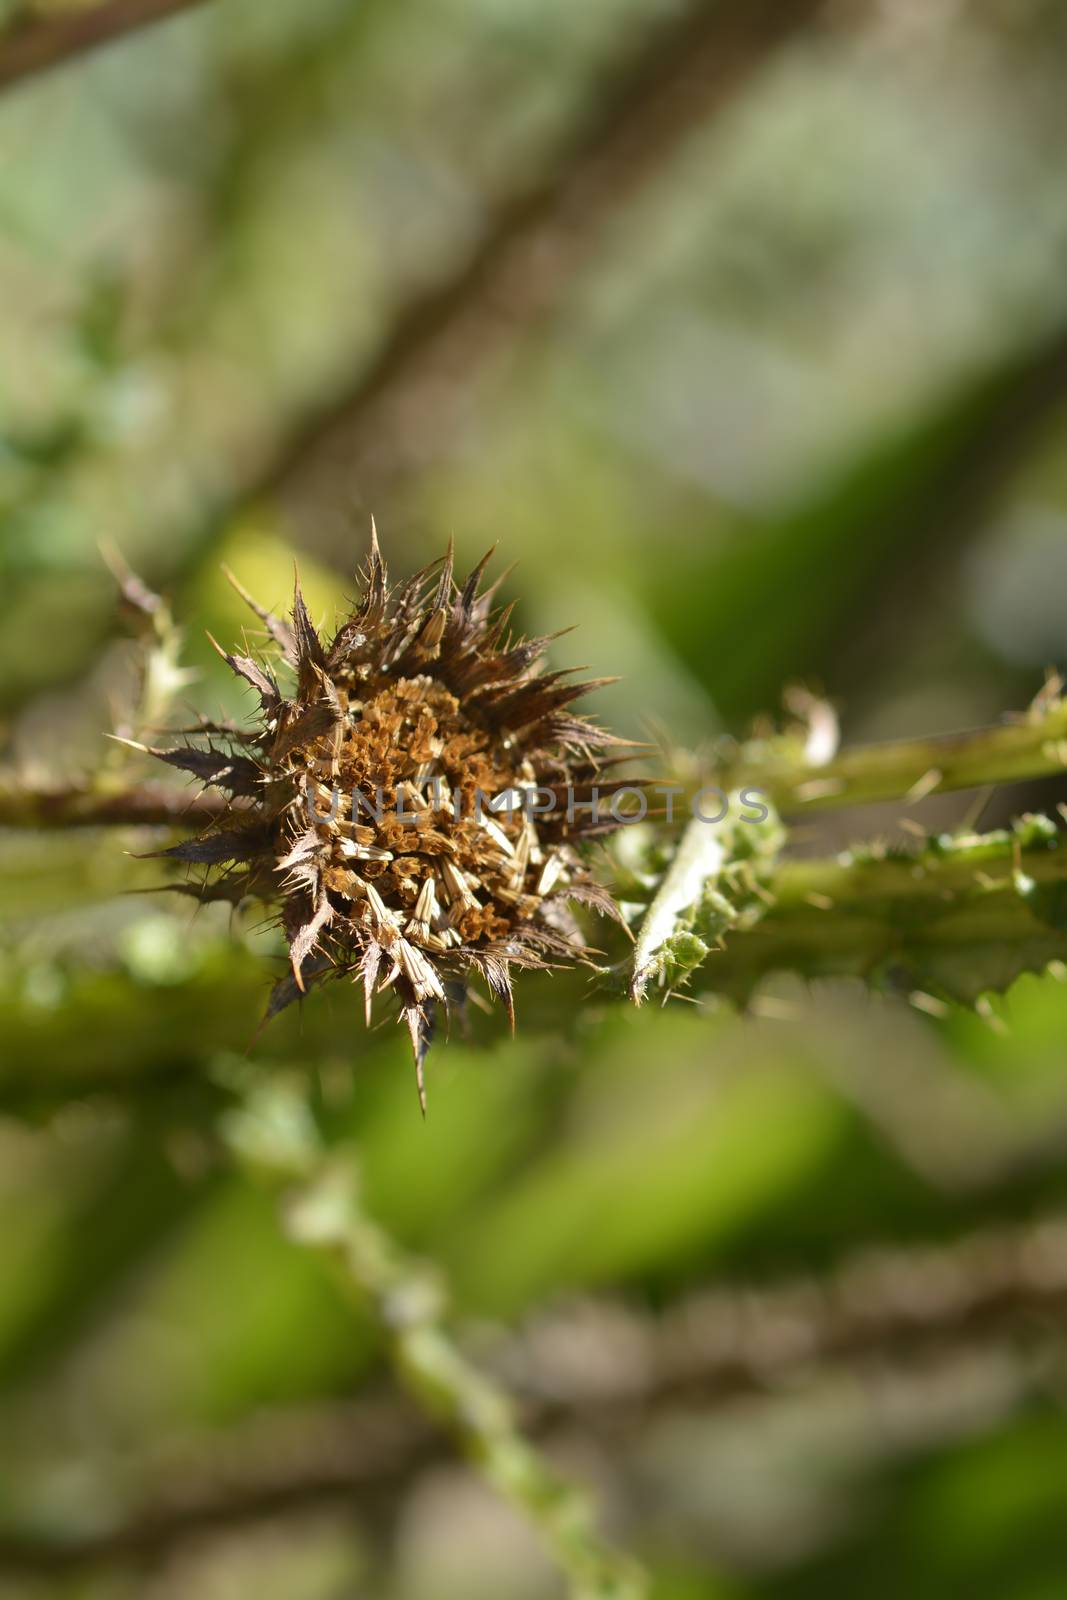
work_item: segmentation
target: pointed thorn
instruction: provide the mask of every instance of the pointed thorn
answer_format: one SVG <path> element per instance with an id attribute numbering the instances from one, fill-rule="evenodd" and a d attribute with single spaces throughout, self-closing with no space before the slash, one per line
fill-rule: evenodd
<path id="1" fill-rule="evenodd" d="M 228 653 L 221 645 L 209 630 L 204 629 L 206 636 L 210 643 L 222 660 L 229 664 L 229 657 Z"/>
<path id="2" fill-rule="evenodd" d="M 147 586 L 128 565 L 117 544 L 110 540 L 98 541 L 97 548 L 102 560 L 116 582 L 124 599 L 142 613 L 153 618 L 163 606 L 163 600 Z"/>
<path id="3" fill-rule="evenodd" d="M 474 602 L 477 597 L 482 578 L 487 567 L 494 555 L 498 546 L 495 542 L 484 555 L 469 575 L 464 585 L 461 598 L 464 608 L 469 608 Z"/>
<path id="4" fill-rule="evenodd" d="M 452 588 L 454 572 L 454 537 L 450 534 L 447 551 L 443 563 L 437 592 L 431 604 L 431 611 L 441 610 L 447 605 Z"/>
<path id="5" fill-rule="evenodd" d="M 225 563 L 221 563 L 221 569 L 227 581 L 242 600 L 246 604 L 264 621 L 267 614 L 264 608 L 261 608 L 237 577 L 231 568 Z"/>
<path id="6" fill-rule="evenodd" d="M 148 746 L 136 740 L 112 733 L 105 733 L 103 737 L 140 753 L 149 754 L 153 753 Z"/>

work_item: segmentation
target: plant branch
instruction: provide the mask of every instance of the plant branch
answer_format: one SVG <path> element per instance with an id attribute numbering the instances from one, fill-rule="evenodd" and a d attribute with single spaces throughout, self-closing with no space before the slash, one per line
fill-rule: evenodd
<path id="1" fill-rule="evenodd" d="M 224 795 L 206 791 L 197 793 L 164 784 L 146 783 L 131 786 L 116 775 L 106 774 L 83 784 L 50 787 L 26 783 L 11 775 L 0 775 L 0 827 L 49 830 L 109 826 L 177 826 L 202 827 L 222 817 L 230 807 Z"/>
<path id="2" fill-rule="evenodd" d="M 614 1303 L 587 1302 L 538 1317 L 518 1335 L 505 1337 L 485 1358 L 521 1398 L 524 1427 L 539 1437 L 576 1424 L 615 1439 L 646 1422 L 651 1407 L 703 1407 L 744 1397 L 792 1393 L 799 1375 L 811 1383 L 827 1370 L 880 1371 L 944 1356 L 985 1342 L 1043 1347 L 1067 1315 L 1067 1217 L 1053 1213 L 1022 1225 L 987 1228 L 942 1246 L 866 1250 L 845 1260 L 824 1277 L 717 1289 L 692 1295 L 657 1317 Z M 132 1478 L 150 1486 L 139 1509 L 117 1527 L 59 1542 L 28 1534 L 0 1533 L 0 1572 L 6 1576 L 88 1569 L 157 1557 L 191 1537 L 330 1504 L 367 1510 L 403 1492 L 419 1473 L 449 1458 L 446 1438 L 409 1404 L 385 1395 L 251 1419 L 201 1452 L 187 1444 L 172 1461 L 146 1463 Z"/>
<path id="3" fill-rule="evenodd" d="M 687 136 L 716 116 L 789 40 L 801 33 L 823 9 L 822 0 L 697 0 L 651 33 L 644 28 L 635 47 L 593 95 L 590 109 L 538 178 L 498 202 L 479 241 L 457 269 L 413 299 L 366 369 L 290 437 L 240 496 L 250 501 L 281 492 L 322 506 L 337 500 L 334 484 L 358 485 L 362 503 L 381 509 L 381 485 L 454 429 L 475 375 L 517 332 L 556 310 L 607 220 L 659 171 Z"/>
<path id="4" fill-rule="evenodd" d="M 1031 780 L 1064 772 L 1067 767 L 1067 699 L 1041 697 L 1027 713 L 999 725 L 953 734 L 848 748 L 821 765 L 806 765 L 796 754 L 780 748 L 788 741 L 752 742 L 726 762 L 726 779 L 713 772 L 705 781 L 736 789 L 752 786 L 763 790 L 782 814 L 891 801 L 913 802 L 932 794 Z"/>
<path id="5" fill-rule="evenodd" d="M 640 1572 L 599 1537 L 583 1494 L 562 1478 L 518 1430 L 510 1397 L 463 1354 L 445 1327 L 444 1288 L 426 1263 L 407 1257 L 362 1208 L 353 1154 L 343 1157 L 322 1147 L 299 1091 L 276 1084 L 260 1088 L 228 1122 L 231 1145 L 271 1179 L 287 1183 L 282 1214 L 289 1237 L 331 1260 L 342 1284 L 372 1316 L 397 1379 L 423 1412 L 449 1435 L 492 1487 L 534 1523 L 566 1578 L 572 1600 L 641 1600 L 647 1590 Z"/>
<path id="6" fill-rule="evenodd" d="M 725 758 L 719 767 L 679 783 L 691 800 L 705 784 L 736 791 L 746 787 L 762 790 L 780 812 L 820 811 L 893 800 L 908 803 L 926 795 L 1042 778 L 1067 770 L 1067 699 L 1039 700 L 1027 713 L 1001 724 L 955 734 L 853 747 L 817 766 L 805 763 L 801 742 L 786 738 L 750 743 Z M 0 774 L 0 827 L 45 828 L 115 825 L 206 825 L 227 811 L 226 799 L 209 791 L 195 794 L 151 783 L 128 786 L 112 775 L 80 785 L 48 788 L 21 781 L 16 774 Z"/>
<path id="7" fill-rule="evenodd" d="M 1012 831 L 935 839 L 917 852 L 889 851 L 880 846 L 856 848 L 836 858 L 782 863 L 768 881 L 771 902 L 760 921 L 735 933 L 702 967 L 699 980 L 704 987 L 745 999 L 761 977 L 786 970 L 806 978 L 837 977 L 881 978 L 892 987 L 917 994 L 932 1004 L 939 998 L 973 1004 L 986 992 L 1004 992 L 1021 972 L 1039 972 L 1067 959 L 1067 839 L 1046 818 L 1023 818 Z"/>
<path id="8" fill-rule="evenodd" d="M 206 0 L 106 0 L 101 4 L 16 23 L 0 36 L 0 90 L 94 51 L 148 25 L 165 20 L 204 4 Z"/>

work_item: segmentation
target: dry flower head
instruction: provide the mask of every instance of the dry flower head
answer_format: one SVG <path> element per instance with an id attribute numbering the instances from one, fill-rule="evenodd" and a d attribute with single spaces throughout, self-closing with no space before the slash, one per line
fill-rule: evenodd
<path id="1" fill-rule="evenodd" d="M 495 585 L 481 591 L 488 555 L 462 583 L 454 578 L 453 551 L 394 588 L 373 530 L 360 601 L 328 641 L 313 625 L 297 579 L 291 621 L 272 615 L 235 584 L 268 632 L 271 660 L 216 649 L 259 698 L 259 719 L 248 729 L 204 722 L 199 744 L 152 753 L 229 794 L 227 814 L 204 835 L 163 853 L 178 860 L 220 869 L 208 882 L 182 886 L 202 899 L 260 899 L 274 908 L 289 943 L 291 969 L 271 993 L 268 1018 L 324 980 L 350 976 L 363 987 L 368 1022 L 375 993 L 391 991 L 410 1032 L 423 1106 L 423 1065 L 439 1009 L 463 1002 L 471 975 L 479 974 L 514 1019 L 510 970 L 573 964 L 591 958 L 569 903 L 578 901 L 615 916 L 614 903 L 583 862 L 581 843 L 616 825 L 608 815 L 595 818 L 587 804 L 605 766 L 603 748 L 619 743 L 572 709 L 574 700 L 606 680 L 574 682 L 570 672 L 547 671 L 543 664 L 547 639 L 511 638 L 508 609 L 494 610 Z M 539 815 L 525 799 L 535 789 L 552 791 L 557 803 Z M 483 797 L 508 797 L 496 810 Z M 599 781 L 602 797 L 619 786 Z"/>

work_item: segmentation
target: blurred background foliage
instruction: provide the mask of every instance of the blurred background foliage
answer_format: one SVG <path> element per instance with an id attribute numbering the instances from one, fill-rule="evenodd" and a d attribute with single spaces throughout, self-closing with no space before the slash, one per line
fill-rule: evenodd
<path id="1" fill-rule="evenodd" d="M 371 510 L 401 573 L 437 555 L 451 532 L 468 563 L 497 539 L 529 632 L 581 624 L 557 656 L 625 674 L 596 707 L 618 730 L 699 744 L 777 708 L 783 683 L 804 679 L 837 702 L 850 739 L 969 725 L 1024 703 L 1067 649 L 1066 11 L 1053 0 L 852 0 L 829 5 L 631 0 L 217 0 L 7 86 L 0 100 L 0 729 L 6 760 L 34 779 L 70 780 L 102 761 L 100 729 L 129 724 L 132 657 L 97 544 L 111 539 L 187 622 L 198 709 L 244 709 L 202 633 L 238 638 L 247 616 L 219 571 L 226 561 L 262 601 L 283 604 L 296 556 L 313 613 L 327 619 L 352 590 Z M 335 1135 L 357 1142 L 370 1211 L 449 1276 L 468 1346 L 516 1386 L 553 1455 L 596 1489 L 608 1529 L 649 1566 L 661 1600 L 797 1600 L 852 1595 L 1054 1600 L 1067 1570 L 1063 1237 L 1047 1231 L 1067 1198 L 1067 991 L 1056 977 L 1022 979 L 984 1015 L 931 1016 L 839 986 L 769 985 L 745 1019 L 707 1005 L 624 1010 L 572 976 L 521 985 L 517 1041 L 485 1022 L 434 1052 L 429 1121 L 420 1123 L 404 1042 L 389 1024 L 367 1035 L 354 996 L 337 990 L 278 1020 L 246 1057 L 278 956 L 269 934 L 153 894 L 152 834 L 0 836 L 0 1596 L 297 1600 L 533 1600 L 559 1592 L 533 1536 L 419 1429 L 384 1381 L 378 1338 L 321 1267 L 280 1235 L 269 1197 L 221 1160 L 213 1130 L 250 1073 L 305 1074 Z M 892 1287 L 839 1349 L 818 1333 L 839 1284 L 877 1261 Z M 797 842 L 823 851 L 898 825 L 896 809 L 809 826 Z M 0 83 L 7 53 L 72 7 L 0 5 Z M 926 803 L 922 820 L 950 827 L 972 811 L 969 796 Z M 1007 1229 L 1018 1271 L 985 1308 Z M 1034 793 L 986 796 L 986 821 L 1016 815 Z"/>

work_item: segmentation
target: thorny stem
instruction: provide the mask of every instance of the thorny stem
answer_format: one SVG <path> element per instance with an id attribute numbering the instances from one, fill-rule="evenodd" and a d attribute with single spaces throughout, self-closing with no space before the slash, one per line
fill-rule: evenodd
<path id="1" fill-rule="evenodd" d="M 374 505 L 390 482 L 424 462 L 430 440 L 436 450 L 465 414 L 458 395 L 472 391 L 474 377 L 525 331 L 557 312 L 607 225 L 668 164 L 686 138 L 712 124 L 779 54 L 815 24 L 825 8 L 821 0 L 690 0 L 668 8 L 652 26 L 640 26 L 615 68 L 604 73 L 588 108 L 533 181 L 491 204 L 484 234 L 464 262 L 405 306 L 375 357 L 358 372 L 351 387 L 310 417 L 238 494 L 243 504 L 282 494 L 288 503 L 320 506 L 339 470 Z"/>
<path id="2" fill-rule="evenodd" d="M 930 989 L 972 1002 L 985 991 L 1003 991 L 1021 971 L 1067 971 L 1067 851 L 1057 830 L 1046 818 L 1023 818 L 1013 830 L 936 839 L 913 854 L 858 848 L 834 858 L 780 863 L 768 881 L 770 903 L 759 923 L 738 930 L 705 964 L 699 977 L 702 987 L 744 997 L 761 976 L 787 970 L 809 978 L 843 976 L 869 978 L 877 972 L 924 990 L 923 973 L 931 974 Z"/>
<path id="3" fill-rule="evenodd" d="M 734 762 L 690 785 L 695 792 L 705 783 L 733 789 L 760 788 L 783 815 L 879 802 L 912 802 L 921 796 L 1037 779 L 1067 770 L 1067 699 L 1058 699 L 1038 704 L 1018 720 L 961 733 L 855 747 L 816 767 L 756 744 L 745 746 Z M 0 827 L 35 828 L 124 825 L 173 825 L 185 819 L 200 826 L 222 815 L 233 803 L 209 792 L 196 795 L 152 784 L 130 786 L 99 781 L 51 789 L 24 782 L 11 773 L 0 775 Z"/>
<path id="4" fill-rule="evenodd" d="M 1039 904 L 1042 885 L 1067 893 L 1067 858 L 1050 823 L 1043 835 L 1027 823 L 1021 833 L 945 840 L 910 860 L 870 851 L 829 862 L 782 863 L 761 881 L 759 913 L 731 927 L 727 947 L 703 963 L 702 985 L 742 998 L 765 972 L 790 970 L 804 976 L 893 976 L 894 961 L 916 990 L 973 1000 L 988 990 L 1003 990 L 1022 971 L 1038 971 L 1067 956 L 1067 911 Z M 1047 692 L 1017 721 L 955 735 L 854 748 L 817 767 L 782 755 L 783 740 L 747 745 L 718 775 L 724 789 L 760 788 L 785 813 L 917 796 L 1050 775 L 1067 768 L 1067 701 Z M 96 825 L 208 825 L 232 803 L 207 791 L 199 795 L 154 784 L 124 785 L 118 774 L 103 772 L 84 785 L 49 791 L 0 777 L 0 826 L 54 829 Z M 631 984 L 636 999 L 644 990 L 648 960 L 684 899 L 719 880 L 728 851 L 714 826 L 700 822 L 687 827 L 639 939 Z M 927 985 L 919 968 L 943 969 L 946 961 L 974 960 L 973 975 L 936 971 Z M 621 897 L 642 899 L 622 882 Z"/>
<path id="5" fill-rule="evenodd" d="M 354 1156 L 327 1150 L 319 1139 L 299 1090 L 276 1083 L 256 1091 L 229 1121 L 230 1143 L 273 1181 L 284 1184 L 283 1219 L 290 1238 L 332 1260 L 344 1286 L 372 1316 L 398 1380 L 425 1413 L 442 1425 L 491 1486 L 535 1524 L 568 1582 L 571 1600 L 644 1600 L 646 1585 L 639 1570 L 598 1536 L 585 1497 L 564 1479 L 518 1431 L 508 1394 L 470 1362 L 453 1341 L 444 1324 L 446 1296 L 432 1267 L 406 1255 L 362 1207 Z"/>
<path id="6" fill-rule="evenodd" d="M 47 787 L 23 783 L 11 775 L 0 776 L 0 827 L 52 830 L 108 826 L 181 826 L 204 827 L 233 808 L 224 794 L 196 793 L 163 784 L 145 783 L 132 786 L 116 774 L 101 775 L 90 782 L 59 787 Z"/>
<path id="7" fill-rule="evenodd" d="M 1067 698 L 1036 702 L 1028 713 L 1014 721 L 955 734 L 848 748 L 823 765 L 809 766 L 768 753 L 762 757 L 757 747 L 746 747 L 729 773 L 729 786 L 738 789 L 750 785 L 766 792 L 781 815 L 879 802 L 912 802 L 927 795 L 1029 780 L 1063 772 L 1067 767 Z"/>
<path id="8" fill-rule="evenodd" d="M 527 1426 L 540 1435 L 576 1419 L 595 1432 L 603 1428 L 614 1446 L 646 1421 L 651 1407 L 705 1408 L 742 1397 L 787 1394 L 829 1372 L 869 1373 L 958 1359 L 961 1351 L 1008 1345 L 1033 1374 L 1020 1399 L 1057 1374 L 1050 1357 L 1067 1308 L 1067 1217 L 1051 1211 L 1025 1223 L 992 1225 L 946 1244 L 863 1249 L 821 1275 L 698 1291 L 657 1316 L 617 1302 L 588 1302 L 545 1315 L 499 1349 L 492 1358 L 523 1394 Z M 215 1436 L 202 1449 L 186 1447 L 161 1482 L 150 1464 L 143 1476 L 150 1488 L 124 1521 L 60 1538 L 45 1530 L 0 1529 L 0 1572 L 6 1579 L 92 1570 L 131 1559 L 157 1558 L 193 1537 L 352 1499 L 354 1488 L 366 1496 L 397 1492 L 442 1458 L 441 1440 L 401 1402 L 383 1396 L 266 1414 L 238 1427 L 223 1447 Z M 560 1366 L 552 1352 L 574 1347 L 574 1333 L 589 1359 Z"/>
<path id="9" fill-rule="evenodd" d="M 109 44 L 147 25 L 165 20 L 202 4 L 206 0 L 105 0 L 101 3 L 15 23 L 0 35 L 0 90 Z"/>

